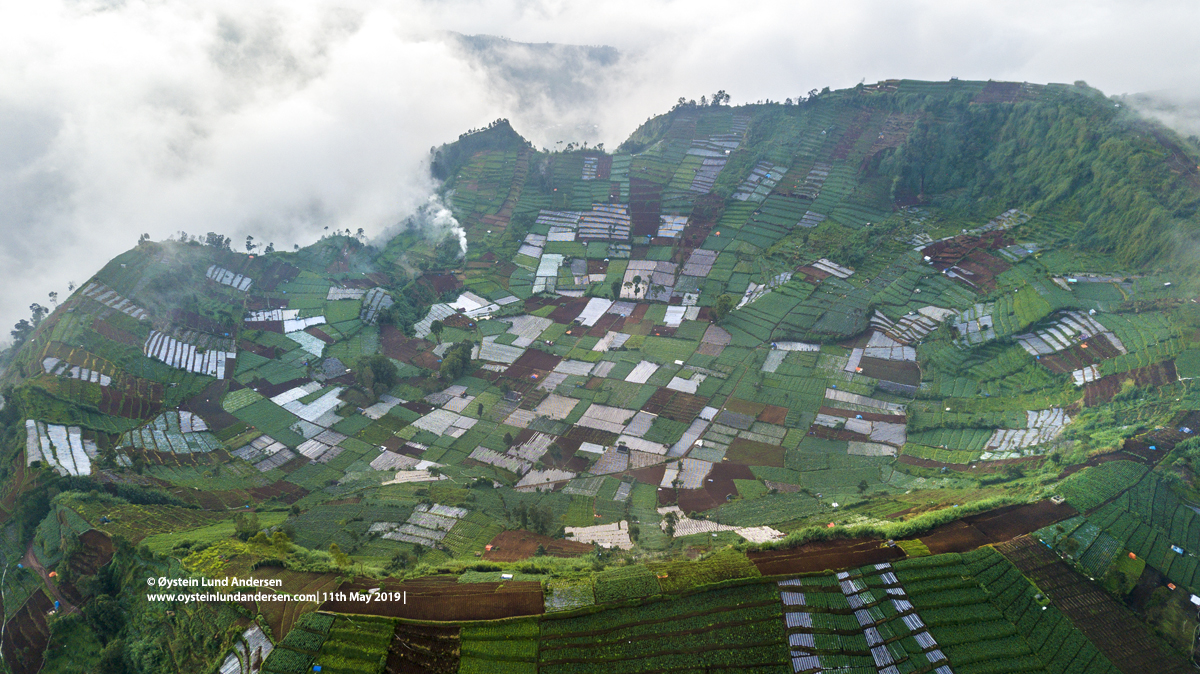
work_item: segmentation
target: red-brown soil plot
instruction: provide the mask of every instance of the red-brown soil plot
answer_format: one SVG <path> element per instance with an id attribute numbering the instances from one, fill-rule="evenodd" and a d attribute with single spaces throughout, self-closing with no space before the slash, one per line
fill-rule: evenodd
<path id="1" fill-rule="evenodd" d="M 662 387 L 655 392 L 643 407 L 647 412 L 685 423 L 690 423 L 708 403 L 707 399 L 697 396 Z"/>
<path id="2" fill-rule="evenodd" d="M 421 339 L 409 338 L 393 325 L 384 325 L 381 329 L 381 345 L 383 353 L 390 358 L 406 362 L 413 362 L 417 357 L 433 348 L 434 343 Z"/>
<path id="3" fill-rule="evenodd" d="M 1077 515 L 1077 511 L 1068 504 L 1055 504 L 1048 500 L 1035 503 L 1010 506 L 974 515 L 940 526 L 919 538 L 935 554 L 969 551 L 988 544 L 1003 542 Z"/>
<path id="4" fill-rule="evenodd" d="M 1037 362 L 1052 372 L 1059 373 L 1068 373 L 1121 354 L 1104 335 L 1094 335 L 1082 342 L 1054 354 L 1042 355 Z"/>
<path id="5" fill-rule="evenodd" d="M 876 379 L 914 386 L 919 386 L 921 382 L 921 373 L 918 365 L 914 362 L 885 360 L 869 357 L 862 357 L 860 361 L 861 374 Z"/>
<path id="6" fill-rule="evenodd" d="M 510 530 L 499 533 L 490 543 L 492 549 L 483 553 L 483 558 L 489 561 L 507 562 L 523 560 L 534 556 L 540 544 L 543 548 L 546 555 L 560 557 L 568 557 L 581 555 L 592 551 L 593 546 L 583 543 L 551 538 L 523 530 Z"/>
<path id="7" fill-rule="evenodd" d="M 897 560 L 905 556 L 898 547 L 888 547 L 881 540 L 861 538 L 810 542 L 792 549 L 751 552 L 746 554 L 763 575 L 779 575 L 827 571 Z"/>
<path id="8" fill-rule="evenodd" d="M 712 509 L 728 502 L 731 495 L 735 497 L 738 493 L 734 480 L 755 480 L 753 473 L 747 465 L 738 463 L 719 463 L 714 464 L 701 489 L 682 489 L 676 494 L 675 490 L 663 488 L 659 493 L 660 504 L 669 503 L 677 497 L 678 505 L 683 512 L 700 512 Z"/>
<path id="9" fill-rule="evenodd" d="M 337 589 L 339 577 L 335 574 L 329 573 L 321 574 L 288 570 L 281 567 L 261 567 L 253 572 L 254 578 L 267 579 L 278 579 L 282 582 L 281 591 L 291 594 L 303 594 L 329 592 Z M 316 609 L 318 604 L 311 602 L 288 601 L 260 602 L 257 607 L 247 606 L 257 612 L 261 612 L 268 623 L 272 634 L 276 640 L 282 639 L 292 628 L 301 615 Z"/>
<path id="10" fill-rule="evenodd" d="M 338 592 L 366 592 L 374 586 L 390 593 L 402 593 L 402 601 L 328 601 L 321 606 L 322 610 L 344 613 L 439 621 L 489 620 L 517 616 L 539 615 L 545 612 L 541 584 L 537 582 L 458 583 L 456 576 L 444 577 L 429 577 L 400 582 L 390 581 L 346 582 L 339 588 Z"/>
<path id="11" fill-rule="evenodd" d="M 1125 373 L 1109 375 L 1088 384 L 1084 388 L 1084 406 L 1095 406 L 1108 402 L 1120 391 L 1124 381 L 1131 378 L 1139 388 L 1143 388 L 1160 386 L 1177 381 L 1177 375 L 1174 361 L 1167 361 L 1136 369 Z"/>
<path id="12" fill-rule="evenodd" d="M 2 645 L 4 660 L 15 674 L 35 674 L 42 666 L 50 632 L 46 619 L 46 613 L 53 608 L 53 603 L 40 588 L 31 595 L 24 605 L 6 625 Z"/>
<path id="13" fill-rule="evenodd" d="M 397 623 L 391 644 L 390 642 L 384 671 L 388 674 L 453 674 L 459 670 L 460 631 L 457 626 L 440 626 Z"/>

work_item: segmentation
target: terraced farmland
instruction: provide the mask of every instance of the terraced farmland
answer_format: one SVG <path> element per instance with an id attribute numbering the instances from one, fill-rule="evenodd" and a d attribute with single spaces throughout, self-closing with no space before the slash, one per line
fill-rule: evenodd
<path id="1" fill-rule="evenodd" d="M 597 148 L 538 151 L 502 119 L 432 153 L 440 197 L 421 216 L 459 223 L 465 238 L 430 239 L 414 224 L 378 248 L 342 231 L 301 250 L 237 254 L 222 235 L 140 244 L 103 267 L 21 339 L 3 376 L 0 536 L 5 660 L 88 649 L 119 642 L 147 672 L 255 668 L 274 674 L 321 672 L 1046 672 L 1175 671 L 1193 625 L 1183 595 L 1200 592 L 1200 482 L 1199 309 L 1191 269 L 1174 257 L 1191 230 L 1197 191 L 1186 144 L 1084 86 L 892 80 L 775 105 L 689 104 L 650 120 L 612 154 Z M 265 591 L 299 595 L 190 604 L 151 599 L 132 586 L 161 575 L 279 581 Z M 1081 603 L 1136 609 L 1102 620 Z M 84 620 L 44 619 L 53 601 Z M 1097 180 L 1064 179 L 1085 163 Z M 1173 636 L 1159 649 L 1149 629 Z"/>

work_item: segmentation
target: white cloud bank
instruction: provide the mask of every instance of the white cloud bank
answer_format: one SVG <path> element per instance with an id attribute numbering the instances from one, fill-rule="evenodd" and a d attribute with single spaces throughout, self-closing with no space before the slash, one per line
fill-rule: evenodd
<path id="1" fill-rule="evenodd" d="M 1073 81 L 1080 78 L 1111 93 L 1167 89 L 1200 91 L 1200 63 L 1192 54 L 1200 6 L 1189 2 L 995 3 L 925 2 L 713 2 L 701 0 L 511 1 L 284 2 L 46 1 L 0 4 L 0 286 L 0 326 L 11 326 L 30 303 L 84 279 L 146 232 L 154 239 L 212 231 L 284 247 L 311 242 L 326 226 L 378 233 L 426 204 L 431 186 L 424 169 L 430 148 L 501 116 L 541 147 L 579 138 L 616 145 L 644 119 L 669 107 L 677 99 L 728 89 L 735 103 L 894 77 Z M 444 31 L 505 36 L 521 42 L 612 45 L 621 58 L 591 59 L 583 53 L 509 44 L 472 45 Z"/>

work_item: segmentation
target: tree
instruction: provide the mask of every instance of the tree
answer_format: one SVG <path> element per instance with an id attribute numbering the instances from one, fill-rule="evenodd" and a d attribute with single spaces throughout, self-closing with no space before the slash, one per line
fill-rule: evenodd
<path id="1" fill-rule="evenodd" d="M 235 519 L 235 536 L 242 541 L 246 541 L 257 533 L 260 528 L 257 514 L 253 512 L 248 513 L 238 513 Z"/>
<path id="2" fill-rule="evenodd" d="M 635 275 L 631 281 L 624 284 L 624 287 L 630 289 L 632 295 L 636 298 L 640 290 L 642 279 L 641 275 Z"/>
<path id="3" fill-rule="evenodd" d="M 280 530 L 271 535 L 270 542 L 275 549 L 282 554 L 286 554 L 291 548 L 292 542 L 290 538 L 285 532 Z"/>
<path id="4" fill-rule="evenodd" d="M 14 326 L 10 333 L 13 338 L 15 345 L 21 344 L 25 342 L 34 330 L 34 326 L 26 319 L 20 319 Z"/>
<path id="5" fill-rule="evenodd" d="M 430 326 L 430 333 L 440 342 L 440 337 L 444 329 L 444 323 L 440 320 L 434 320 Z"/>
<path id="6" fill-rule="evenodd" d="M 615 280 L 611 283 L 612 297 L 614 300 L 619 299 L 620 295 L 621 287 L 621 280 Z"/>
<path id="7" fill-rule="evenodd" d="M 251 235 L 247 235 L 246 240 L 245 246 L 247 253 L 252 253 L 257 247 L 257 245 L 253 243 L 254 237 Z"/>
<path id="8" fill-rule="evenodd" d="M 736 300 L 731 294 L 722 294 L 717 300 L 711 310 L 714 322 L 720 322 L 736 305 Z"/>
<path id="9" fill-rule="evenodd" d="M 470 369 L 472 361 L 471 356 L 474 345 L 471 341 L 465 340 L 454 345 L 444 353 L 440 369 L 440 377 L 446 381 L 452 381 L 459 378 Z"/>
<path id="10" fill-rule="evenodd" d="M 103 594 L 96 597 L 83 607 L 84 618 L 100 640 L 102 644 L 106 644 L 120 633 L 125 624 L 124 612 L 118 600 L 107 594 Z"/>
<path id="11" fill-rule="evenodd" d="M 1004 468 L 1004 475 L 1007 480 L 1015 480 L 1024 477 L 1024 471 L 1018 464 L 1010 464 Z"/>
<path id="12" fill-rule="evenodd" d="M 329 551 L 334 560 L 335 564 L 340 568 L 349 566 L 351 562 L 350 556 L 342 551 L 336 542 L 330 544 Z"/>
<path id="13" fill-rule="evenodd" d="M 503 437 L 505 444 L 510 447 L 513 445 L 514 439 L 510 432 L 506 432 Z"/>
<path id="14" fill-rule="evenodd" d="M 515 513 L 517 516 L 523 529 L 528 528 L 529 514 L 529 510 L 523 501 L 515 508 Z"/>
<path id="15" fill-rule="evenodd" d="M 450 233 L 435 247 L 434 258 L 431 264 L 433 269 L 444 269 L 457 266 L 460 260 L 463 259 L 465 253 L 462 242 L 458 236 L 454 233 Z"/>
<path id="16" fill-rule="evenodd" d="M 40 324 L 42 320 L 49 311 L 47 308 L 37 303 L 30 304 L 30 307 L 32 324 L 35 328 Z"/>
<path id="17" fill-rule="evenodd" d="M 1062 541 L 1062 546 L 1069 556 L 1075 555 L 1078 551 L 1081 544 L 1077 539 L 1069 537 Z"/>
<path id="18" fill-rule="evenodd" d="M 551 528 L 553 524 L 553 512 L 547 507 L 536 506 L 529 509 L 529 515 L 533 530 L 537 533 L 547 535 L 551 532 Z"/>
<path id="19" fill-rule="evenodd" d="M 360 386 L 374 396 L 381 395 L 394 386 L 399 380 L 399 372 L 394 362 L 382 354 L 372 354 L 358 359 L 355 363 L 355 379 Z"/>

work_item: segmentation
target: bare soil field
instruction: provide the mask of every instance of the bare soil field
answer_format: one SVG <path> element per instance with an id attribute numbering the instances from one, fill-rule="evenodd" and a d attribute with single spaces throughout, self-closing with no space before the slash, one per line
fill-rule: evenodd
<path id="1" fill-rule="evenodd" d="M 1010 506 L 974 515 L 939 527 L 919 538 L 935 554 L 951 552 L 965 552 L 989 544 L 1003 542 L 1077 515 L 1077 511 L 1068 504 L 1056 504 L 1048 500 L 1035 503 Z"/>
<path id="2" fill-rule="evenodd" d="M 406 593 L 407 600 L 395 602 L 329 601 L 321 605 L 321 610 L 345 613 L 437 621 L 457 621 L 486 620 L 525 615 L 539 615 L 545 612 L 541 583 L 525 581 L 486 583 L 457 583 L 457 576 L 439 577 L 435 576 L 400 582 L 392 581 L 358 581 L 342 583 L 337 592 L 365 592 L 374 587 L 380 587 L 382 591 Z"/>
<path id="3" fill-rule="evenodd" d="M 490 561 L 511 562 L 530 558 L 534 556 L 539 545 L 543 547 L 547 555 L 558 557 L 570 557 L 588 553 L 593 550 L 593 546 L 579 542 L 552 538 L 523 530 L 509 530 L 500 533 L 489 542 L 493 549 L 483 552 L 483 559 Z"/>

